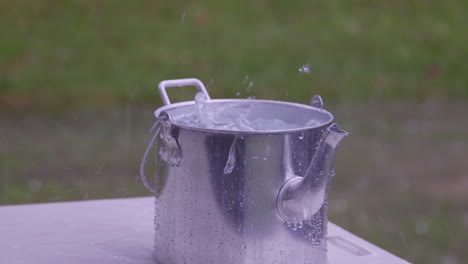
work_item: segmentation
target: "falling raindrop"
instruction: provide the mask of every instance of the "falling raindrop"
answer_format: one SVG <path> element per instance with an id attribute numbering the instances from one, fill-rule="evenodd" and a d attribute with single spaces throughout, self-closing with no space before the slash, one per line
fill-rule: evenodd
<path id="1" fill-rule="evenodd" d="M 179 23 L 184 24 L 186 13 L 186 11 L 184 10 L 181 17 L 181 22 Z"/>
<path id="2" fill-rule="evenodd" d="M 247 74 L 244 79 L 242 84 L 245 85 L 249 77 Z"/>
<path id="3" fill-rule="evenodd" d="M 427 222 L 425 221 L 418 221 L 415 225 L 415 232 L 420 235 L 422 235 L 426 234 L 429 230 L 429 226 Z"/>
<path id="4" fill-rule="evenodd" d="M 53 196 L 55 197 L 50 197 L 47 199 L 49 202 L 56 201 L 60 200 L 62 198 L 59 196 Z"/>
<path id="5" fill-rule="evenodd" d="M 214 81 L 212 78 L 207 85 L 206 88 L 209 88 L 212 84 Z"/>
<path id="6" fill-rule="evenodd" d="M 42 186 L 42 182 L 40 180 L 36 179 L 31 179 L 28 183 L 28 185 L 31 191 L 33 192 L 37 192 L 41 190 Z"/>
<path id="7" fill-rule="evenodd" d="M 306 65 L 302 65 L 299 69 L 299 72 L 302 74 L 309 74 L 310 72 L 310 64 L 304 64 Z"/>
<path id="8" fill-rule="evenodd" d="M 9 191 L 8 193 L 9 187 L 9 175 L 10 177 L 9 167 L 7 163 L 5 161 L 3 169 L 2 186 L 3 186 L 2 191 L 4 195 L 2 196 L 4 203 L 8 203 L 9 199 Z"/>
<path id="9" fill-rule="evenodd" d="M 403 232 L 399 232 L 399 234 L 402 240 L 403 244 L 403 245 L 406 249 L 408 246 L 406 238 Z"/>
<path id="10" fill-rule="evenodd" d="M 246 89 L 247 92 L 251 92 L 253 88 L 254 81 L 251 81 Z"/>

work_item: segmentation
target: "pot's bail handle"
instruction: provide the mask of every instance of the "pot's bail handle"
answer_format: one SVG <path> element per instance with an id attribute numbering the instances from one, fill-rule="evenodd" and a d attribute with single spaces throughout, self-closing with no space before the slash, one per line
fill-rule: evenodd
<path id="1" fill-rule="evenodd" d="M 141 162 L 140 165 L 140 177 L 145 187 L 153 193 L 156 194 L 157 192 L 153 186 L 150 185 L 145 175 L 145 167 L 148 157 L 150 151 L 155 144 L 156 139 L 159 135 L 161 128 L 161 119 L 157 118 L 155 123 L 151 129 L 150 130 L 150 134 L 155 128 L 156 130 L 153 137 L 150 142 L 145 152 Z"/>
<path id="2" fill-rule="evenodd" d="M 182 79 L 166 80 L 159 83 L 158 87 L 162 100 L 165 105 L 167 105 L 171 104 L 170 100 L 166 91 L 166 88 L 173 87 L 194 86 L 201 92 L 205 95 L 206 100 L 211 100 L 211 99 L 203 83 L 199 80 L 195 78 L 189 78 L 185 79 Z"/>

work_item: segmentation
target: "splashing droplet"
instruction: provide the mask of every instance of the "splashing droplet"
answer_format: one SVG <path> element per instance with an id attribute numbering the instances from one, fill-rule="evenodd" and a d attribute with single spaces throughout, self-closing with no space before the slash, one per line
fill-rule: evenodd
<path id="1" fill-rule="evenodd" d="M 251 92 L 253 88 L 254 81 L 251 81 L 246 89 L 247 92 Z"/>
<path id="2" fill-rule="evenodd" d="M 302 65 L 299 69 L 299 72 L 302 74 L 309 74 L 310 72 L 310 64 L 304 64 L 306 65 Z"/>
<path id="3" fill-rule="evenodd" d="M 233 170 L 235 166 L 236 162 L 236 152 L 237 138 L 235 138 L 231 146 L 229 153 L 228 159 L 224 168 L 224 174 L 230 174 Z"/>
<path id="4" fill-rule="evenodd" d="M 244 79 L 242 84 L 243 84 L 244 86 L 247 81 L 249 77 L 247 74 Z"/>
<path id="5" fill-rule="evenodd" d="M 301 132 L 299 135 L 299 139 L 302 139 L 300 140 L 304 139 L 304 132 Z"/>

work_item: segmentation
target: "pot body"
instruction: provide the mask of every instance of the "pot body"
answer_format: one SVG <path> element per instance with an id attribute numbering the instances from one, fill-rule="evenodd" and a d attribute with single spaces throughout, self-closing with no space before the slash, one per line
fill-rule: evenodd
<path id="1" fill-rule="evenodd" d="M 286 222 L 278 213 L 277 200 L 281 187 L 291 178 L 304 175 L 310 164 L 326 125 L 334 118 L 330 115 L 332 119 L 314 128 L 274 133 L 222 132 L 178 126 L 167 121 L 166 127 L 156 141 L 157 146 L 155 187 L 156 191 L 154 255 L 159 264 L 205 263 L 248 264 L 256 263 L 321 264 L 326 263 L 326 240 L 328 187 L 324 195 L 324 202 L 320 209 L 306 221 L 295 223 Z M 178 160 L 172 163 L 163 152 L 174 152 L 178 152 Z M 167 109 L 157 109 L 158 114 Z M 331 179 L 330 175 L 327 187 Z"/>

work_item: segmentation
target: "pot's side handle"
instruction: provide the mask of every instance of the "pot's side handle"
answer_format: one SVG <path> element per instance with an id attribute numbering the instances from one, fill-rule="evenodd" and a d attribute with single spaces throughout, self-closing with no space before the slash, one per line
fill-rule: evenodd
<path id="1" fill-rule="evenodd" d="M 203 83 L 199 80 L 195 78 L 188 78 L 186 79 L 182 79 L 166 80 L 159 83 L 158 87 L 162 100 L 165 105 L 167 105 L 171 104 L 170 100 L 166 91 L 166 88 L 173 87 L 194 86 L 201 92 L 205 95 L 207 101 L 211 99 Z"/>

